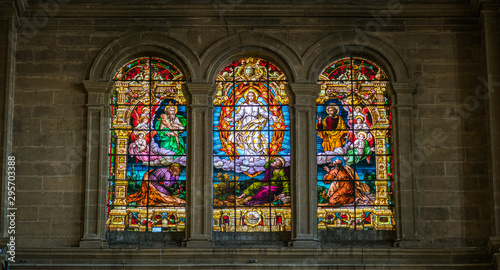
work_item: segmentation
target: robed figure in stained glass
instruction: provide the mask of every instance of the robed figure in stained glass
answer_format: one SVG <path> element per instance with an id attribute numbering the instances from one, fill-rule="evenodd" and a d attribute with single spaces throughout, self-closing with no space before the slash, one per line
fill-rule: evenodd
<path id="1" fill-rule="evenodd" d="M 165 107 L 165 114 L 160 114 L 160 119 L 155 123 L 155 127 L 158 135 L 160 139 L 160 147 L 173 151 L 177 155 L 181 155 L 185 154 L 185 145 L 183 140 L 179 134 L 185 129 L 186 123 L 186 118 L 181 115 L 176 114 L 177 112 L 177 107 L 170 105 Z"/>
<path id="2" fill-rule="evenodd" d="M 327 173 L 323 178 L 326 184 L 331 183 L 327 193 L 330 205 L 336 206 L 337 205 L 347 205 L 354 202 L 367 204 L 369 202 L 369 198 L 365 195 L 370 189 L 368 185 L 359 181 L 359 177 L 352 167 L 345 164 L 344 160 L 340 157 L 337 157 L 332 160 L 331 166 L 335 167 L 331 169 L 327 166 L 323 167 Z"/>
<path id="3" fill-rule="evenodd" d="M 277 157 L 273 160 L 268 162 L 265 166 L 266 171 L 263 179 L 252 184 L 246 189 L 243 192 L 238 198 L 239 199 L 247 197 L 247 196 L 252 198 L 244 203 L 247 205 L 259 205 L 279 200 L 284 201 L 286 197 L 290 195 L 289 182 L 289 168 L 284 166 L 286 161 L 281 157 Z"/>
<path id="4" fill-rule="evenodd" d="M 393 188 L 392 151 L 390 101 L 387 90 L 388 80 L 382 69 L 366 59 L 355 57 L 350 57 L 337 60 L 324 69 L 317 82 L 322 85 L 317 100 L 317 149 L 318 229 L 340 228 L 358 230 L 376 229 L 390 230 L 395 229 L 393 219 L 394 213 Z"/>
<path id="5" fill-rule="evenodd" d="M 185 204 L 185 200 L 173 196 L 168 190 L 172 188 L 179 182 L 179 176 L 182 172 L 183 168 L 180 164 L 174 163 L 169 166 L 151 170 L 145 173 L 143 177 L 141 189 L 135 193 L 128 196 L 128 202 L 137 202 L 139 206 L 156 205 L 174 205 Z"/>
<path id="6" fill-rule="evenodd" d="M 345 137 L 348 133 L 347 127 L 345 122 L 342 116 L 338 115 L 338 107 L 333 106 L 329 106 L 326 108 L 327 116 L 322 120 L 321 116 L 317 116 L 318 124 L 317 122 L 318 135 L 323 141 L 322 145 L 325 153 L 327 151 L 332 151 L 339 147 L 343 147 L 345 141 Z"/>
<path id="7" fill-rule="evenodd" d="M 237 150 L 242 150 L 243 155 L 258 156 L 264 156 L 268 154 L 268 142 L 265 136 L 261 132 L 266 126 L 270 115 L 266 107 L 263 107 L 261 103 L 256 100 L 256 95 L 253 91 L 249 91 L 246 95 L 245 100 L 237 109 L 234 119 L 236 123 L 236 130 L 244 130 L 230 134 L 228 140 L 233 143 L 234 143 Z M 280 119 L 276 116 L 271 115 L 271 117 L 276 123 Z M 229 122 L 233 122 L 233 119 L 227 117 L 223 119 Z"/>
<path id="8" fill-rule="evenodd" d="M 213 159 L 214 193 L 214 231 L 229 231 L 262 232 L 290 230 L 290 138 L 289 99 L 285 91 L 286 79 L 283 73 L 274 65 L 262 59 L 246 58 L 232 63 L 224 68 L 217 78 L 217 90 L 213 101 L 214 107 L 214 155 Z"/>

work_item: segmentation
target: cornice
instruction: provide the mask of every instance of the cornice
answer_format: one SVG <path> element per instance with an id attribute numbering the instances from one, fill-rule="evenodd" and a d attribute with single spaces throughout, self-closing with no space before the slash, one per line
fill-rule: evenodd
<path id="1" fill-rule="evenodd" d="M 111 17 L 116 18 L 177 18 L 181 17 L 186 18 L 192 17 L 197 18 L 207 17 L 212 18 L 234 18 L 247 21 L 249 17 L 253 18 L 264 17 L 313 18 L 339 18 L 368 19 L 377 16 L 384 16 L 389 15 L 393 18 L 406 18 L 410 17 L 421 18 L 437 17 L 442 18 L 462 18 L 471 16 L 470 4 L 466 3 L 427 3 L 423 4 L 403 3 L 396 11 L 385 5 L 375 4 L 358 5 L 333 3 L 291 5 L 263 4 L 229 4 L 216 6 L 215 4 L 178 4 L 171 2 L 167 4 L 131 5 L 123 4 L 119 5 L 99 4 L 76 4 L 72 3 L 60 5 L 58 14 L 54 17 L 61 18 L 107 18 Z M 31 3 L 29 7 L 30 15 L 44 9 L 39 5 Z"/>

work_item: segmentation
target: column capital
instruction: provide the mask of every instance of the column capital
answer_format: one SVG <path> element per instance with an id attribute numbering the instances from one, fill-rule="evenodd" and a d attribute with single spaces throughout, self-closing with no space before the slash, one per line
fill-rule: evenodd
<path id="1" fill-rule="evenodd" d="M 396 94 L 413 94 L 415 91 L 417 87 L 418 83 L 409 81 L 405 81 L 401 82 L 395 82 L 391 83 L 392 86 Z"/>
<path id="2" fill-rule="evenodd" d="M 400 108 L 405 107 L 409 108 L 413 106 L 413 93 L 415 92 L 417 85 L 417 83 L 413 82 L 395 82 L 391 84 L 395 93 L 396 93 L 395 103 L 395 107 L 399 107 Z"/>
<path id="3" fill-rule="evenodd" d="M 213 83 L 186 83 L 185 86 L 190 94 L 193 95 L 208 95 L 214 85 Z"/>
<path id="4" fill-rule="evenodd" d="M 91 107 L 94 106 L 103 106 L 107 104 L 107 101 L 104 94 L 108 93 L 108 89 L 111 89 L 113 82 L 109 81 L 96 81 L 84 80 L 83 83 L 84 87 L 87 92 L 88 96 L 87 102 L 87 106 Z"/>
<path id="5" fill-rule="evenodd" d="M 306 106 L 311 107 L 316 105 L 316 97 L 320 90 L 320 85 L 316 84 L 308 83 L 292 83 L 286 85 L 288 92 L 293 94 L 294 105 L 296 108 Z"/>
<path id="6" fill-rule="evenodd" d="M 286 85 L 288 86 L 290 91 L 297 96 L 302 95 L 309 95 L 316 96 L 320 89 L 320 85 L 315 83 L 290 83 Z"/>
<path id="7" fill-rule="evenodd" d="M 83 83 L 84 87 L 88 94 L 89 93 L 98 93 L 98 92 L 102 93 L 106 92 L 109 87 L 114 83 L 110 81 L 98 81 L 84 80 Z"/>
<path id="8" fill-rule="evenodd" d="M 487 25 L 488 27 L 490 23 L 494 23 L 496 21 L 500 20 L 499 17 L 500 11 L 497 7 L 496 9 L 484 9 L 480 11 L 480 16 L 481 28 L 482 26 L 484 30 L 490 30 L 491 28 L 492 27 L 487 28 Z"/>
<path id="9" fill-rule="evenodd" d="M 210 83 L 188 83 L 183 85 L 183 90 L 186 94 L 190 96 L 190 101 L 191 107 L 206 106 L 210 105 L 211 98 L 209 93 L 210 93 L 212 88 L 214 84 Z"/>

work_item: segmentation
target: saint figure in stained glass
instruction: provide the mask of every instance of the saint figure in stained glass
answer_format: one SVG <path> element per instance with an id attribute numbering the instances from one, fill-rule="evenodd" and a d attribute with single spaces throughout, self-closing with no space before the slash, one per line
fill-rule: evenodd
<path id="1" fill-rule="evenodd" d="M 286 81 L 284 74 L 274 65 L 262 59 L 252 58 L 245 58 L 230 64 L 219 75 L 216 82 L 218 87 L 214 100 L 214 156 L 213 160 L 214 226 L 214 231 L 234 231 L 257 232 L 290 230 L 290 139 L 289 99 L 284 88 Z"/>
<path id="2" fill-rule="evenodd" d="M 165 113 L 160 114 L 160 119 L 156 122 L 155 127 L 157 131 L 158 135 L 160 139 L 160 147 L 173 151 L 177 155 L 181 155 L 185 153 L 185 145 L 183 139 L 178 135 L 185 129 L 186 123 L 186 118 L 181 115 L 177 114 L 178 110 L 176 106 L 168 104 L 165 108 Z"/>
<path id="3" fill-rule="evenodd" d="M 338 106 L 327 106 L 326 109 L 327 115 L 324 119 L 319 115 L 317 115 L 317 123 L 318 135 L 323 141 L 322 146 L 324 151 L 332 151 L 337 148 L 343 146 L 346 139 L 346 135 L 348 134 L 347 129 L 346 123 L 342 117 L 338 115 L 339 111 Z"/>
<path id="4" fill-rule="evenodd" d="M 390 101 L 387 89 L 387 77 L 380 67 L 363 58 L 350 57 L 339 60 L 330 65 L 320 74 L 318 82 L 322 87 L 317 100 L 317 152 L 318 220 L 318 229 L 343 228 L 357 230 L 394 230 L 393 176 L 392 165 L 392 130 L 390 108 Z"/>
<path id="5" fill-rule="evenodd" d="M 120 68 L 114 79 L 115 88 L 111 100 L 112 121 L 110 127 L 111 136 L 109 162 L 108 229 L 114 231 L 183 231 L 185 227 L 186 169 L 186 98 L 182 92 L 183 76 L 175 66 L 167 61 L 154 57 L 142 57 L 131 61 Z"/>

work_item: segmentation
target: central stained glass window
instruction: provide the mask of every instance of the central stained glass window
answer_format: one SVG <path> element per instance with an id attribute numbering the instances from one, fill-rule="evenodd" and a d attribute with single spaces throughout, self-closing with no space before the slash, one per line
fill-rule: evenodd
<path id="1" fill-rule="evenodd" d="M 289 99 L 285 91 L 286 78 L 279 68 L 266 60 L 255 58 L 245 58 L 230 64 L 221 71 L 216 80 L 217 88 L 214 99 L 213 148 L 214 153 L 213 164 L 213 231 L 226 232 L 254 232 L 287 231 L 291 230 L 290 195 L 290 136 Z"/>

